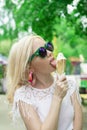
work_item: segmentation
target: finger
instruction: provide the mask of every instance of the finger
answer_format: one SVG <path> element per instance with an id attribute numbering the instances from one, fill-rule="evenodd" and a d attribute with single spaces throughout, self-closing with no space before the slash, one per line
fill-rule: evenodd
<path id="1" fill-rule="evenodd" d="M 56 81 L 59 80 L 59 77 L 57 73 L 56 76 Z"/>
<path id="2" fill-rule="evenodd" d="M 67 83 L 67 80 L 61 81 L 64 85 L 65 84 Z"/>
<path id="3" fill-rule="evenodd" d="M 66 76 L 64 75 L 60 77 L 59 81 L 65 81 L 66 80 Z"/>
<path id="4" fill-rule="evenodd" d="M 67 80 L 66 80 L 62 82 L 63 84 L 68 86 L 68 84 Z"/>
<path id="5" fill-rule="evenodd" d="M 59 89 L 61 87 L 63 83 L 61 82 L 56 82 L 56 85 Z"/>
<path id="6" fill-rule="evenodd" d="M 62 83 L 61 88 L 66 89 L 68 89 L 69 88 L 67 84 L 63 84 Z"/>
<path id="7" fill-rule="evenodd" d="M 64 90 L 59 93 L 59 95 L 62 99 L 66 94 L 67 92 L 68 91 L 64 89 Z"/>

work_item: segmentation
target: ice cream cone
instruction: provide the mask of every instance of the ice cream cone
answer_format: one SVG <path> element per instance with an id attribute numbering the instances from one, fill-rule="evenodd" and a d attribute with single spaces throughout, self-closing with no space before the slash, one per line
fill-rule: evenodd
<path id="1" fill-rule="evenodd" d="M 66 59 L 63 54 L 64 53 L 59 53 L 57 57 L 56 69 L 58 74 L 61 75 L 63 74 L 65 70 L 65 64 L 66 66 L 65 62 L 66 64 Z"/>
<path id="2" fill-rule="evenodd" d="M 60 74 L 60 75 L 64 73 L 65 69 L 65 62 L 67 62 L 63 59 L 62 59 L 58 61 L 56 66 L 58 74 Z"/>

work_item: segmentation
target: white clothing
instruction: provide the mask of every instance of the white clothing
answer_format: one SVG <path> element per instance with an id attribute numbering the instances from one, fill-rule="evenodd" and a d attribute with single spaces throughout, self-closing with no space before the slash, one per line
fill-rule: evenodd
<path id="1" fill-rule="evenodd" d="M 15 117 L 20 116 L 18 105 L 19 104 L 17 104 L 19 100 L 20 100 L 28 104 L 31 104 L 34 108 L 38 114 L 42 122 L 44 122 L 45 119 L 49 111 L 52 99 L 53 94 L 54 92 L 56 80 L 54 80 L 54 83 L 48 88 L 42 89 L 38 89 L 31 86 L 22 86 L 22 87 L 17 89 L 14 96 L 13 111 L 13 118 L 15 121 Z M 58 124 L 58 130 L 72 130 L 73 128 L 74 109 L 72 103 L 71 104 L 71 99 L 70 97 L 73 93 L 75 91 L 77 92 L 78 100 L 80 101 L 79 95 L 77 87 L 75 83 L 76 82 L 68 78 L 66 79 L 68 79 L 69 89 L 67 93 L 62 102 L 61 108 L 60 111 L 59 119 Z M 28 112 L 29 118 L 31 115 L 30 116 Z"/>

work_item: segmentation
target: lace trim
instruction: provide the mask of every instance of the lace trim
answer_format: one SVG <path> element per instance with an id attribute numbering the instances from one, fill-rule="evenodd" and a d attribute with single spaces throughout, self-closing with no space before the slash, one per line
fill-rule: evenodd
<path id="1" fill-rule="evenodd" d="M 79 93 L 79 87 L 78 87 L 76 82 L 75 79 L 68 79 L 69 88 L 69 92 L 70 96 L 75 92 L 76 92 L 78 101 L 79 101 L 80 106 L 82 101 Z"/>
<path id="2" fill-rule="evenodd" d="M 20 114 L 18 105 L 18 101 L 20 100 L 28 104 L 29 104 L 33 105 L 34 109 L 36 109 L 37 112 L 38 104 L 39 102 L 43 100 L 46 100 L 48 96 L 52 97 L 53 94 L 55 89 L 55 83 L 56 79 L 55 79 L 53 84 L 48 88 L 44 89 L 37 89 L 30 86 L 29 87 L 25 86 L 23 86 L 20 88 L 16 90 L 14 98 L 13 111 L 12 109 L 13 117 L 13 121 L 17 121 L 18 119 L 19 116 L 20 118 Z M 74 91 L 77 91 L 77 96 L 78 94 L 79 95 L 79 92 L 77 90 L 77 87 L 74 80 L 66 78 L 68 79 L 69 89 L 69 91 L 68 92 L 70 96 L 71 96 Z M 79 102 L 81 102 L 79 97 L 78 95 L 78 98 Z"/>
<path id="3" fill-rule="evenodd" d="M 41 100 L 47 97 L 48 96 L 53 95 L 54 89 L 54 85 L 53 87 L 45 90 L 40 91 L 38 90 L 33 90 L 32 88 L 32 92 L 33 96 L 39 100 Z"/>
<path id="4" fill-rule="evenodd" d="M 14 98 L 14 101 L 17 102 L 20 100 L 21 100 L 29 104 L 37 104 L 35 102 L 37 101 L 35 100 L 40 100 L 48 98 L 46 97 L 48 96 L 52 96 L 54 92 L 55 87 L 55 83 L 56 83 L 54 79 L 54 82 L 49 88 L 41 89 L 34 88 L 30 86 L 23 86 L 20 88 L 16 90 Z M 78 87 L 77 86 L 75 80 L 71 79 L 72 78 L 67 78 L 69 87 L 69 94 L 72 95 L 74 91 L 78 91 L 76 92 L 79 93 Z"/>
<path id="5" fill-rule="evenodd" d="M 17 121 L 18 119 L 19 121 L 20 116 L 21 118 L 19 110 L 18 101 L 20 100 L 28 104 L 34 105 L 33 106 L 34 108 L 37 112 L 37 106 L 38 108 L 37 104 L 38 105 L 37 101 L 39 101 L 39 102 L 44 99 L 44 101 L 47 97 L 48 96 L 54 95 L 53 94 L 55 87 L 55 80 L 54 82 L 49 88 L 43 89 L 37 89 L 30 86 L 29 87 L 25 86 L 23 86 L 20 88 L 16 90 L 14 97 L 13 110 L 12 108 L 13 121 L 16 125 Z"/>
<path id="6" fill-rule="evenodd" d="M 15 93 L 14 99 L 17 103 L 19 100 L 22 100 L 26 102 L 26 101 L 30 103 L 31 104 L 33 103 L 30 101 L 34 101 L 36 99 L 37 100 L 41 100 L 47 97 L 48 96 L 50 96 L 50 94 L 53 94 L 55 87 L 55 79 L 53 83 L 49 88 L 42 89 L 38 89 L 30 86 L 22 86 L 21 88 L 17 89 Z"/>

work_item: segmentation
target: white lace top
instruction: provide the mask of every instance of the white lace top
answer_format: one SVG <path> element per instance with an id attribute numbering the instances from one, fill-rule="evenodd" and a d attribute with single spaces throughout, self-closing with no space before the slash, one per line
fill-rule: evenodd
<path id="1" fill-rule="evenodd" d="M 28 104 L 31 104 L 34 108 L 38 114 L 42 122 L 44 121 L 49 111 L 52 99 L 53 93 L 54 93 L 55 85 L 56 80 L 54 80 L 54 83 L 48 88 L 44 89 L 40 89 L 34 88 L 31 86 L 23 86 L 20 88 L 16 90 L 14 98 L 13 109 L 13 120 L 17 121 L 17 117 L 20 117 L 19 108 L 18 109 L 18 104 L 17 104 L 19 100 L 20 100 Z M 77 96 L 80 103 L 80 98 L 79 96 L 78 89 L 74 80 L 71 80 L 69 77 L 68 79 L 69 89 L 67 93 L 62 102 L 61 108 L 60 111 L 58 126 L 58 130 L 72 130 L 73 128 L 73 124 L 74 112 L 73 105 L 72 105 L 70 97 L 73 93 L 75 91 L 77 92 Z"/>

